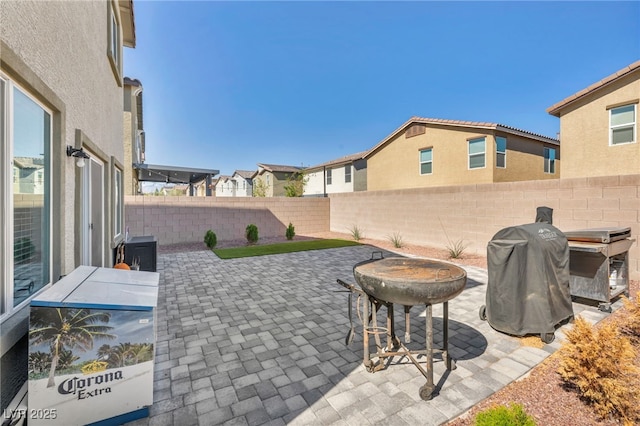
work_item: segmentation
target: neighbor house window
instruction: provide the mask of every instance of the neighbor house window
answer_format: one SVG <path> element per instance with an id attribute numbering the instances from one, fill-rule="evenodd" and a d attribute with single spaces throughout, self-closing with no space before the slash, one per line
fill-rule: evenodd
<path id="1" fill-rule="evenodd" d="M 326 183 L 327 185 L 331 185 L 332 183 L 332 169 L 327 169 L 326 172 Z"/>
<path id="2" fill-rule="evenodd" d="M 0 75 L 0 157 L 3 161 L 0 174 L 0 211 L 9 213 L 0 227 L 0 242 L 3 246 L 0 262 L 0 315 L 9 314 L 17 307 L 27 302 L 30 297 L 50 282 L 51 196 L 51 123 L 52 113 L 28 93 L 4 75 Z"/>
<path id="3" fill-rule="evenodd" d="M 120 50 L 121 46 L 120 25 L 118 18 L 117 10 L 118 10 L 116 5 L 113 1 L 109 1 L 109 16 L 108 39 L 108 55 L 112 68 L 117 80 L 121 80 L 122 63 Z"/>
<path id="4" fill-rule="evenodd" d="M 432 148 L 427 148 L 429 149 L 424 149 L 419 151 L 420 173 L 422 175 L 428 174 L 432 174 L 432 164 L 433 160 L 432 155 Z"/>
<path id="5" fill-rule="evenodd" d="M 624 106 L 610 109 L 610 144 L 613 145 L 636 142 L 636 104 Z"/>
<path id="6" fill-rule="evenodd" d="M 351 166 L 350 164 L 345 166 L 345 183 L 350 183 L 351 181 L 352 176 L 351 175 Z"/>
<path id="7" fill-rule="evenodd" d="M 503 137 L 496 137 L 496 168 L 506 168 L 506 151 L 507 139 Z"/>
<path id="8" fill-rule="evenodd" d="M 480 138 L 470 139 L 468 142 L 469 169 L 481 168 L 485 167 L 485 137 Z"/>
<path id="9" fill-rule="evenodd" d="M 555 166 L 556 150 L 553 148 L 546 148 L 545 146 L 544 151 L 544 173 L 548 173 L 553 174 L 555 173 Z"/>

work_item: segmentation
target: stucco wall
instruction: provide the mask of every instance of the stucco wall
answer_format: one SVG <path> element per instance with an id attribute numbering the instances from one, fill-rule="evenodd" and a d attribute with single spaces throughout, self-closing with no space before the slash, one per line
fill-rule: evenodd
<path id="1" fill-rule="evenodd" d="M 601 227 L 631 227 L 632 238 L 639 239 L 640 225 L 638 213 L 640 207 L 640 175 L 589 178 L 564 179 L 411 189 L 387 191 L 375 191 L 335 194 L 330 197 L 331 231 L 349 233 L 355 224 L 362 230 L 365 237 L 384 239 L 396 232 L 400 234 L 405 242 L 445 248 L 450 242 L 461 240 L 468 244 L 467 251 L 486 254 L 486 246 L 496 232 L 505 227 L 534 222 L 538 205 L 553 208 L 553 225 L 564 231 Z M 640 252 L 636 241 L 630 251 L 630 270 L 634 278 L 639 278 Z"/>
<path id="2" fill-rule="evenodd" d="M 352 192 L 354 189 L 355 168 L 350 164 L 351 170 L 351 182 L 345 182 L 345 165 L 327 167 L 326 171 L 328 174 L 330 169 L 332 178 L 331 183 L 326 185 L 326 192 L 329 193 Z M 324 194 L 325 188 L 324 184 L 325 176 L 325 171 L 322 169 L 312 172 L 305 172 L 308 179 L 304 189 L 304 196 L 320 196 Z"/>
<path id="3" fill-rule="evenodd" d="M 54 139 L 59 145 L 54 148 L 54 185 L 59 185 L 62 193 L 54 198 L 63 204 L 60 210 L 64 215 L 54 215 L 54 220 L 62 221 L 59 226 L 53 225 L 54 231 L 60 228 L 61 235 L 54 235 L 54 241 L 62 241 L 61 250 L 54 248 L 56 255 L 61 257 L 61 263 L 53 266 L 61 273 L 69 273 L 75 266 L 77 219 L 73 213 L 76 205 L 76 174 L 80 172 L 73 160 L 64 156 L 65 145 L 75 145 L 75 130 L 79 129 L 109 157 L 113 155 L 118 162 L 125 163 L 122 144 L 123 114 L 123 98 L 122 91 L 111 69 L 107 54 L 107 2 L 47 2 L 25 1 L 0 1 L 0 14 L 2 21 L 0 28 L 1 39 L 4 45 L 0 50 L 3 60 L 3 70 L 11 77 L 24 84 L 26 90 L 54 110 Z M 111 207 L 108 203 L 105 207 L 107 224 L 110 219 Z M 60 122 L 61 128 L 56 129 L 55 122 Z M 104 244 L 107 253 L 109 240 Z"/>
<path id="4" fill-rule="evenodd" d="M 125 201 L 125 220 L 132 236 L 141 236 L 152 235 L 156 237 L 160 246 L 178 243 L 202 242 L 206 231 L 210 229 L 216 233 L 218 241 L 243 239 L 246 226 L 252 223 L 258 226 L 260 237 L 284 236 L 286 227 L 292 222 L 297 234 L 324 232 L 329 231 L 329 198 L 301 198 L 279 197 L 266 198 L 232 197 L 227 198 L 207 197 L 182 197 L 126 196 Z"/>
<path id="5" fill-rule="evenodd" d="M 560 174 L 550 175 L 543 173 L 543 144 L 520 136 L 499 134 L 507 138 L 507 169 L 495 169 L 495 146 L 494 131 L 490 130 L 449 127 L 427 126 L 426 133 L 407 138 L 402 131 L 386 145 L 367 159 L 367 187 L 368 191 L 402 188 L 434 187 L 448 185 L 462 185 L 474 183 L 490 183 L 496 181 L 515 181 L 537 179 L 556 179 Z M 468 138 L 485 137 L 485 168 L 468 169 Z M 424 175 L 420 175 L 419 150 L 432 147 L 433 173 Z M 556 165 L 559 172 L 559 160 Z"/>
<path id="6" fill-rule="evenodd" d="M 510 182 L 526 180 L 534 180 L 557 179 L 562 177 L 561 170 L 560 147 L 556 145 L 539 142 L 533 142 L 526 138 L 513 135 L 498 134 L 497 136 L 507 137 L 506 168 L 494 168 L 494 182 Z M 555 173 L 553 174 L 544 172 L 544 147 L 556 149 Z M 492 161 L 495 165 L 495 138 L 490 138 L 493 148 Z"/>
<path id="7" fill-rule="evenodd" d="M 74 159 L 66 157 L 65 149 L 67 145 L 76 146 L 76 130 L 81 130 L 105 159 L 123 163 L 122 131 L 123 127 L 123 104 L 122 89 L 112 70 L 107 54 L 108 32 L 108 1 L 80 2 L 49 2 L 23 0 L 19 1 L 0 1 L 0 67 L 7 77 L 52 111 L 51 179 L 52 183 L 51 202 L 52 206 L 51 235 L 52 276 L 53 280 L 74 270 L 79 249 L 77 234 L 80 230 L 76 196 L 81 168 L 76 168 Z M 26 341 L 28 325 L 28 306 L 3 319 L 0 336 L 3 368 L 1 380 L 2 407 L 15 393 L 20 383 L 26 381 L 26 357 L 19 341 Z M 111 225 L 110 168 L 108 162 L 105 166 L 105 260 L 109 251 Z M 6 376 L 5 365 L 13 353 L 23 364 L 9 370 L 19 375 L 16 382 Z"/>
<path id="8" fill-rule="evenodd" d="M 638 123 L 640 116 L 638 101 L 640 97 L 640 69 L 607 87 L 601 89 L 563 111 L 560 119 L 561 139 L 563 154 L 562 176 L 569 178 L 589 176 L 605 176 L 615 173 L 625 174 L 636 173 L 640 170 L 640 147 L 637 132 L 640 127 Z M 609 106 L 632 101 L 636 101 L 636 143 L 624 144 L 613 146 L 609 145 Z"/>

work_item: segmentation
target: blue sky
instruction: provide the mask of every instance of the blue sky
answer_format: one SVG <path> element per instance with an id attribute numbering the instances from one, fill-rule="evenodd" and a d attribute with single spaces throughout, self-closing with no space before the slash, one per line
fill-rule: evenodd
<path id="1" fill-rule="evenodd" d="M 309 166 L 371 148 L 412 116 L 498 123 L 553 137 L 559 131 L 559 120 L 545 112 L 549 106 L 640 59 L 640 2 L 323 2 L 289 1 L 279 2 L 161 1 L 135 0 L 134 7 L 137 43 L 136 49 L 125 49 L 124 75 L 142 81 L 146 138 L 146 163 L 215 169 L 228 176 L 236 170 L 256 170 L 256 163 Z"/>

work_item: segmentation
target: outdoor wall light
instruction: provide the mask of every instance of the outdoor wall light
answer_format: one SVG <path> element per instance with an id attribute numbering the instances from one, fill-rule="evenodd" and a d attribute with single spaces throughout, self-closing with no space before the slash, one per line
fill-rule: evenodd
<path id="1" fill-rule="evenodd" d="M 73 157 L 77 158 L 76 165 L 81 168 L 84 167 L 85 163 L 85 159 L 89 159 L 90 158 L 88 154 L 83 151 L 83 148 L 76 149 L 69 145 L 67 145 L 66 153 L 68 157 Z"/>

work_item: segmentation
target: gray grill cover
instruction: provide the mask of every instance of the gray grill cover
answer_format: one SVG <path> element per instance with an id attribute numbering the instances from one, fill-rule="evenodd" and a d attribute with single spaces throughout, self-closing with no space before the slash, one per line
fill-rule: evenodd
<path id="1" fill-rule="evenodd" d="M 561 231 L 548 223 L 534 223 L 501 229 L 487 245 L 488 281 L 486 297 L 486 312 L 487 320 L 493 328 L 505 333 L 518 336 L 529 334 L 553 333 L 557 324 L 573 316 L 569 279 L 569 248 L 567 239 Z"/>

